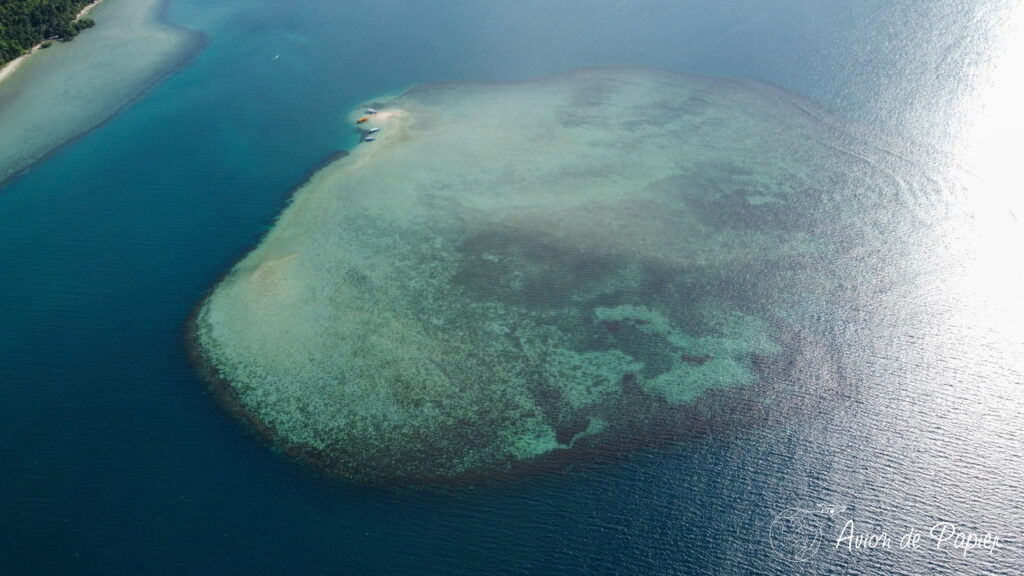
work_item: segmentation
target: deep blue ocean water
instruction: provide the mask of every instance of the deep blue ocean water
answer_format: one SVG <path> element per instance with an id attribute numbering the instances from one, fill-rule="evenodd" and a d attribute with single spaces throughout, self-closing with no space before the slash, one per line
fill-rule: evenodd
<path id="1" fill-rule="evenodd" d="M 185 319 L 206 291 L 270 227 L 291 193 L 329 154 L 356 144 L 345 116 L 359 101 L 425 81 L 512 80 L 593 65 L 646 65 L 692 74 L 753 78 L 810 98 L 860 127 L 897 134 L 922 149 L 952 152 L 951 117 L 973 70 L 985 63 L 985 37 L 1004 17 L 1001 3 L 780 2 L 667 3 L 651 2 L 344 2 L 317 0 L 300 6 L 264 0 L 174 0 L 168 18 L 209 35 L 209 45 L 193 62 L 107 123 L 0 190 L 0 574 L 923 574 L 1024 573 L 1024 466 L 1017 335 L 949 319 L 901 313 L 878 344 L 855 363 L 852 388 L 834 404 L 771 419 L 766 425 L 643 450 L 614 461 L 472 487 L 394 490 L 335 483 L 318 478 L 268 449 L 222 411 L 188 362 L 183 340 Z M 1000 535 L 1002 547 L 991 552 L 927 548 L 929 528 L 943 520 L 969 531 Z M 855 550 L 834 546 L 848 518 L 862 531 L 889 533 L 893 549 Z M 797 532 L 818 546 L 804 554 L 770 533 L 797 510 L 808 523 Z M 912 526 L 926 533 L 920 549 L 900 550 L 898 539 Z"/>

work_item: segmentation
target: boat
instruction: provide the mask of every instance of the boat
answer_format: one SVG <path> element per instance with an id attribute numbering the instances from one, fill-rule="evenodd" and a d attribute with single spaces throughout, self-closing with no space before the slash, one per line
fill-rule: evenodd
<path id="1" fill-rule="evenodd" d="M 380 128 L 376 127 L 372 128 L 371 127 L 368 131 L 368 134 L 372 134 L 376 133 L 380 131 Z"/>

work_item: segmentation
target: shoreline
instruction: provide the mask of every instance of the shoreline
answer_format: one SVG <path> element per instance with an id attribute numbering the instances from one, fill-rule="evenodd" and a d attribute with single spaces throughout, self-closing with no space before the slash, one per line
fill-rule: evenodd
<path id="1" fill-rule="evenodd" d="M 28 54 L 24 54 L 8 62 L 1 67 L 0 68 L 0 85 L 2 85 L 4 81 L 14 74 L 21 65 L 31 56 L 41 49 L 41 44 L 38 44 L 31 49 Z"/>
<path id="2" fill-rule="evenodd" d="M 104 0 L 94 0 L 93 2 L 83 8 L 76 16 L 73 22 L 76 22 L 87 15 L 87 14 Z"/>
<path id="3" fill-rule="evenodd" d="M 15 73 L 18 68 L 31 56 L 41 49 L 44 43 L 53 40 L 44 40 L 44 41 L 32 47 L 30 51 L 6 63 L 0 67 L 0 86 L 8 78 Z M 87 15 L 91 11 L 100 4 L 104 0 L 96 0 L 83 8 L 71 22 L 77 22 Z"/>
<path id="4" fill-rule="evenodd" d="M 96 12 L 98 24 L 90 33 L 77 36 L 73 42 L 59 43 L 45 50 L 38 49 L 13 61 L 0 72 L 0 187 L 66 145 L 108 121 L 150 89 L 184 66 L 205 46 L 205 35 L 168 23 L 165 16 L 168 0 L 101 0 L 84 7 L 77 18 Z"/>

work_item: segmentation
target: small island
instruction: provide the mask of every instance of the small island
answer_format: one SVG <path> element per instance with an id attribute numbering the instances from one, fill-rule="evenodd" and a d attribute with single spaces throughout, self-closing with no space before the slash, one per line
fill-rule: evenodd
<path id="1" fill-rule="evenodd" d="M 0 3 L 0 67 L 15 59 L 27 54 L 36 46 L 48 47 L 47 43 L 54 40 L 69 41 L 82 30 L 92 27 L 95 23 L 91 18 L 78 18 L 83 10 L 96 2 L 96 0 L 7 0 Z"/>
<path id="2" fill-rule="evenodd" d="M 318 172 L 299 191 L 262 242 L 233 268 L 198 307 L 188 329 L 193 358 L 227 407 L 282 450 L 328 474 L 370 482 L 442 482 L 496 475 L 623 450 L 693 433 L 712 422 L 763 409 L 773 401 L 766 385 L 783 381 L 791 392 L 810 380 L 822 391 L 834 379 L 832 357 L 815 346 L 800 322 L 815 315 L 811 294 L 828 294 L 818 263 L 836 260 L 841 249 L 821 225 L 821 213 L 839 223 L 844 214 L 831 191 L 865 177 L 850 156 L 832 147 L 835 125 L 791 95 L 754 82 L 697 78 L 648 69 L 615 68 L 586 70 L 512 84 L 441 84 L 416 87 L 397 97 L 368 102 L 349 117 L 365 137 L 352 153 Z"/>

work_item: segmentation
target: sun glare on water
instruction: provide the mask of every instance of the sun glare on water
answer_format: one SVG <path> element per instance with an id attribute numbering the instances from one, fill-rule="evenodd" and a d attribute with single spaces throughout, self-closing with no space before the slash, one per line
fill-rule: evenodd
<path id="1" fill-rule="evenodd" d="M 1021 267 L 1024 244 L 1024 196 L 1021 185 L 1020 135 L 1024 129 L 1024 85 L 1019 72 L 1024 69 L 1024 5 L 1016 4 L 1006 10 L 984 40 L 990 47 L 985 68 L 975 71 L 973 88 L 966 91 L 960 103 L 957 136 L 951 147 L 963 171 L 960 177 L 967 192 L 942 238 L 952 252 L 952 265 L 944 276 L 945 288 L 955 307 L 951 337 L 971 341 L 988 361 L 1000 365 L 999 375 L 988 380 L 987 385 L 999 389 L 999 396 L 1020 405 L 1019 385 L 1024 369 L 1024 307 L 1020 298 L 1024 291 L 1024 272 Z"/>
<path id="2" fill-rule="evenodd" d="M 995 320 L 1007 328 L 1015 328 L 1018 342 L 1023 333 L 1019 328 L 1024 322 L 1017 296 L 1024 285 L 1024 278 L 1019 272 L 1020 250 L 1024 245 L 1024 197 L 1021 193 L 1021 163 L 1019 141 L 1024 122 L 1021 104 L 1024 100 L 1024 84 L 1019 75 L 1024 66 L 1024 6 L 1016 5 L 1008 10 L 999 27 L 991 30 L 991 48 L 986 69 L 977 71 L 975 87 L 965 93 L 960 106 L 960 131 L 952 146 L 965 169 L 967 221 L 955 223 L 955 241 L 962 242 L 967 255 L 961 280 L 970 291 L 997 300 L 1001 312 Z"/>

